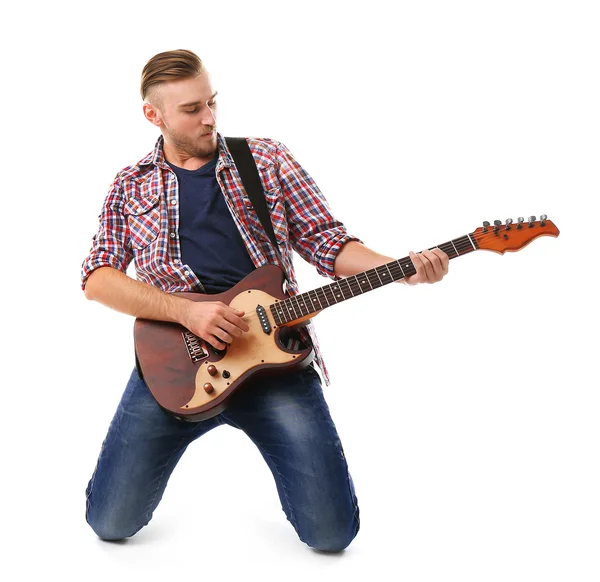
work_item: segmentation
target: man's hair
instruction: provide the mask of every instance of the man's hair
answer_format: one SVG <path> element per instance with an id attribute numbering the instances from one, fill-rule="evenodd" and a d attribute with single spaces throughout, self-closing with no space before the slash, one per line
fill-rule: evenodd
<path id="1" fill-rule="evenodd" d="M 155 97 L 155 91 L 162 83 L 175 80 L 194 77 L 202 73 L 204 66 L 200 58 L 194 53 L 188 50 L 181 49 L 160 53 L 152 57 L 143 68 L 141 79 L 140 92 L 143 100 L 147 101 L 151 97 Z M 158 102 L 153 105 L 159 106 Z"/>

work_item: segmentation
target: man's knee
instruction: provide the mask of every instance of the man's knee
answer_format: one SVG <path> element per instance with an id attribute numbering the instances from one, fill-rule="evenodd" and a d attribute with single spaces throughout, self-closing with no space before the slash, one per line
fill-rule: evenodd
<path id="1" fill-rule="evenodd" d="M 88 507 L 86 514 L 86 521 L 99 538 L 106 541 L 116 541 L 131 537 L 137 533 L 137 532 L 148 523 L 138 524 L 127 521 L 115 515 L 107 514 L 100 514 L 94 511 L 90 511 Z"/>
<path id="2" fill-rule="evenodd" d="M 338 535 L 334 535 L 314 536 L 313 539 L 307 542 L 309 546 L 315 550 L 328 553 L 339 553 L 343 551 L 348 547 L 355 537 L 357 532 L 355 530 L 351 532 L 342 532 Z"/>
<path id="3" fill-rule="evenodd" d="M 347 523 L 326 524 L 320 523 L 315 523 L 313 527 L 303 533 L 302 540 L 315 550 L 330 553 L 339 553 L 346 549 L 357 535 L 359 528 L 359 520 L 358 515 L 354 515 Z"/>

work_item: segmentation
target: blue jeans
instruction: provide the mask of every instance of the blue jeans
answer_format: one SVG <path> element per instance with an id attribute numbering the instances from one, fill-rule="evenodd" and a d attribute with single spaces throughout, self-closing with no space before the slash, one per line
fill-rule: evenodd
<path id="1" fill-rule="evenodd" d="M 97 535 L 104 540 L 117 540 L 132 536 L 148 523 L 161 499 L 171 474 L 189 444 L 215 427 L 225 424 L 243 430 L 258 448 L 273 474 L 283 510 L 302 541 L 316 549 L 332 552 L 341 551 L 349 545 L 359 530 L 359 511 L 353 485 L 340 440 L 323 396 L 320 378 L 315 370 L 310 367 L 284 376 L 252 379 L 236 393 L 228 408 L 217 416 L 201 422 L 191 423 L 177 420 L 160 408 L 134 369 L 103 443 L 95 470 L 86 490 L 86 519 Z"/>

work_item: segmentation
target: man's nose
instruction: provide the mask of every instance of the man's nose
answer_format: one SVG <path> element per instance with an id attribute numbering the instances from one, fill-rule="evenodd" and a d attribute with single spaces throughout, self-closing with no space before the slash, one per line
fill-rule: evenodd
<path id="1" fill-rule="evenodd" d="M 206 105 L 203 109 L 202 118 L 202 123 L 205 125 L 216 125 L 216 118 L 214 113 L 210 107 L 210 106 Z"/>

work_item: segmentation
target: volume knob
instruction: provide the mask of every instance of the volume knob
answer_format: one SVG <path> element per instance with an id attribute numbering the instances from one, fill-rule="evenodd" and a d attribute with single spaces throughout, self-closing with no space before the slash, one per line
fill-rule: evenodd
<path id="1" fill-rule="evenodd" d="M 217 373 L 218 372 L 216 366 L 212 364 L 207 367 L 207 371 L 211 376 L 215 376 Z"/>
<path id="2" fill-rule="evenodd" d="M 205 391 L 207 394 L 211 394 L 214 392 L 214 388 L 212 384 L 210 383 L 205 383 L 203 387 Z"/>

